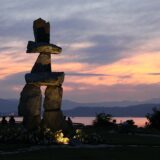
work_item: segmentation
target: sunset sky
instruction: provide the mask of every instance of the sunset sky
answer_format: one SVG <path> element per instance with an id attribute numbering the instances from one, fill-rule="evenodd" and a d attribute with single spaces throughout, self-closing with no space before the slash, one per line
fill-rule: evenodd
<path id="1" fill-rule="evenodd" d="M 36 60 L 38 54 L 26 54 L 26 47 L 29 40 L 34 40 L 32 26 L 34 20 L 40 17 L 50 22 L 51 26 L 51 42 L 62 47 L 64 51 L 59 55 L 52 55 L 52 71 L 64 71 L 66 75 L 64 83 L 64 94 L 63 99 L 67 99 L 79 102 L 96 102 L 107 101 L 136 100 L 141 101 L 154 98 L 160 98 L 160 0 L 83 0 L 59 0 L 55 1 L 51 0 L 0 0 L 0 77 L 0 97 L 5 99 L 14 98 L 19 99 L 19 95 L 25 83 L 24 74 L 30 71 Z"/>

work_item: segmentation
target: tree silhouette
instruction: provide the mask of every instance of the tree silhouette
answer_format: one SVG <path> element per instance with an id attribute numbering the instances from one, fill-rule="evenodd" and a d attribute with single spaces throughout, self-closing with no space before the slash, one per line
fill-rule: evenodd
<path id="1" fill-rule="evenodd" d="M 95 126 L 102 127 L 108 127 L 113 126 L 116 122 L 117 121 L 112 118 L 112 115 L 103 113 L 100 113 L 96 115 L 96 119 L 93 121 L 93 125 Z"/>
<path id="2" fill-rule="evenodd" d="M 152 109 L 153 113 L 152 114 L 148 113 L 146 116 L 146 117 L 148 120 L 149 121 L 148 126 L 152 128 L 159 129 L 160 129 L 160 109 L 154 108 Z"/>

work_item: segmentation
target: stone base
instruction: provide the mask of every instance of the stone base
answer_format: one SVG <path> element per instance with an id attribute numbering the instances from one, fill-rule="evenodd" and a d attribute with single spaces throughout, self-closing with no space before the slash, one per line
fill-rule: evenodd
<path id="1" fill-rule="evenodd" d="M 60 130 L 65 128 L 65 121 L 62 111 L 47 111 L 49 112 L 44 112 L 43 121 L 43 127 L 52 129 L 54 131 Z"/>
<path id="2" fill-rule="evenodd" d="M 64 80 L 64 72 L 54 72 L 48 73 L 42 72 L 40 73 L 30 73 L 25 75 L 25 77 L 26 83 L 38 85 L 44 85 L 49 86 L 47 85 L 56 86 L 61 86 Z"/>
<path id="3" fill-rule="evenodd" d="M 24 126 L 28 129 L 34 129 L 38 127 L 39 127 L 40 121 L 41 107 L 41 103 L 42 97 L 40 87 L 36 86 L 32 84 L 26 84 L 21 93 L 20 101 L 18 107 L 18 112 L 19 116 L 23 116 L 24 118 Z"/>
<path id="4" fill-rule="evenodd" d="M 26 84 L 21 93 L 20 101 L 18 106 L 18 110 L 19 116 L 30 115 L 28 116 L 33 116 L 40 115 L 41 102 L 42 98 L 40 87 L 36 86 L 32 84 Z"/>
<path id="5" fill-rule="evenodd" d="M 62 87 L 56 86 L 48 86 L 45 91 L 45 95 L 44 104 L 43 103 L 44 109 L 45 111 L 54 110 L 60 110 L 61 108 L 61 104 L 63 91 Z"/>
<path id="6" fill-rule="evenodd" d="M 62 87 L 56 86 L 48 86 L 46 89 L 45 94 L 44 105 L 43 103 L 44 109 L 44 116 L 43 123 L 45 127 L 50 128 L 53 130 L 59 130 L 64 128 L 65 124 L 64 116 L 63 115 L 61 110 L 61 103 L 63 91 Z"/>
<path id="7" fill-rule="evenodd" d="M 26 114 L 23 118 L 23 123 L 24 127 L 28 130 L 31 130 L 32 131 L 37 129 L 40 128 L 41 120 L 41 116 L 40 115 L 32 116 L 33 115 L 28 116 L 30 115 L 26 116 Z"/>

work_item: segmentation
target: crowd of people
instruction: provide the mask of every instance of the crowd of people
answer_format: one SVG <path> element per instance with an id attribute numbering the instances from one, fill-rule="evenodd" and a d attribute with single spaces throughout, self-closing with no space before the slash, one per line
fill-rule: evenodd
<path id="1" fill-rule="evenodd" d="M 7 121 L 6 116 L 3 116 L 1 122 L 1 124 L 5 124 L 3 125 L 8 124 L 15 124 L 15 120 L 14 116 L 10 116 L 9 119 L 9 121 Z"/>

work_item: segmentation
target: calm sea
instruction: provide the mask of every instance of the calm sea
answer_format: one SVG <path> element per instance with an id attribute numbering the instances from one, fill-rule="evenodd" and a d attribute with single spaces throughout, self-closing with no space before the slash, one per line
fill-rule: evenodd
<path id="1" fill-rule="evenodd" d="M 114 117 L 115 120 L 116 118 L 116 123 L 122 123 L 126 121 L 126 120 L 130 120 L 130 119 L 134 120 L 135 124 L 139 126 L 144 126 L 147 121 L 148 120 L 144 117 Z M 94 119 L 96 118 L 94 117 L 70 117 L 73 122 L 76 123 L 82 123 L 86 125 L 90 125 L 92 124 Z M 16 117 L 15 119 L 20 122 L 22 121 L 22 117 Z M 6 119 L 8 120 L 9 118 L 7 117 Z M 1 117 L 0 120 L 1 122 Z"/>
<path id="2" fill-rule="evenodd" d="M 135 124 L 140 127 L 143 127 L 147 121 L 148 120 L 144 117 L 115 117 L 112 119 L 116 119 L 116 123 L 122 123 L 126 121 L 126 120 L 130 120 L 130 119 L 134 120 Z M 92 124 L 94 119 L 96 118 L 94 117 L 71 117 L 72 121 L 76 123 L 82 123 L 86 125 L 88 125 Z"/>

